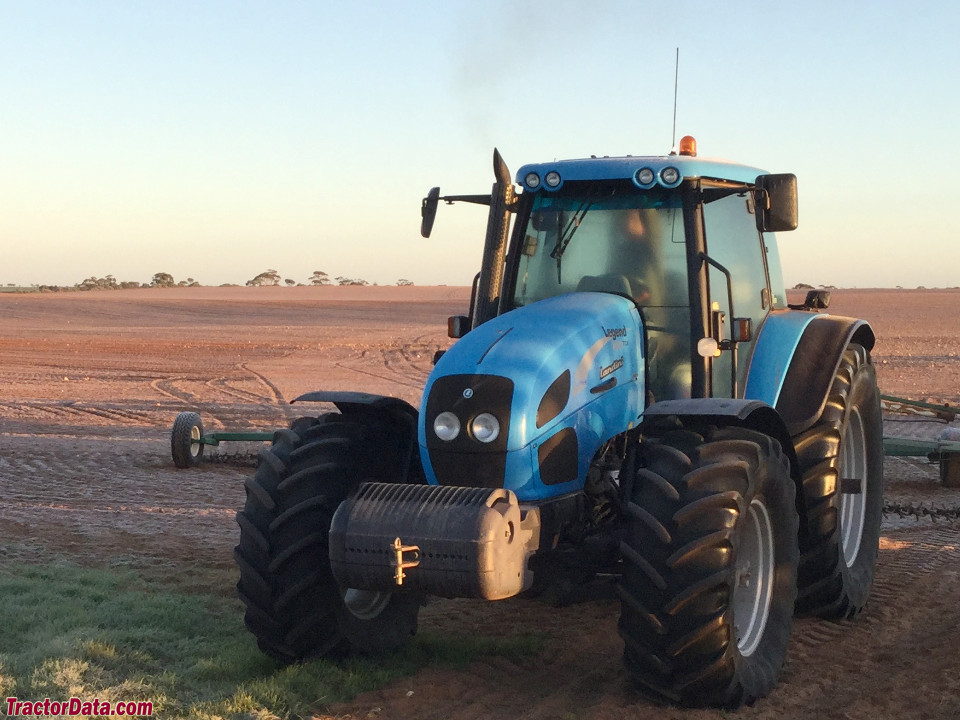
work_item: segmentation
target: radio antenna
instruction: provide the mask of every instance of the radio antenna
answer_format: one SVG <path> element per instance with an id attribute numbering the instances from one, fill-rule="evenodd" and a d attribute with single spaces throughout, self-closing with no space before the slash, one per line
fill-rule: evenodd
<path id="1" fill-rule="evenodd" d="M 676 139 L 675 141 L 676 129 L 677 101 L 678 87 L 679 50 L 679 47 L 676 48 L 675 73 L 674 100 L 673 107 L 673 121 L 671 145 L 671 149 L 676 148 Z"/>

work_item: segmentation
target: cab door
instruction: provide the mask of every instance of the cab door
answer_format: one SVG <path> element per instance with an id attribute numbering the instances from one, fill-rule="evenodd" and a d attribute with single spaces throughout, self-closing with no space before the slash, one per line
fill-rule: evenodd
<path id="1" fill-rule="evenodd" d="M 757 228 L 753 193 L 745 190 L 741 193 L 717 192 L 712 200 L 708 190 L 703 207 L 703 216 L 706 252 L 712 262 L 708 264 L 708 295 L 713 321 L 713 334 L 720 341 L 721 353 L 711 363 L 712 396 L 717 397 L 742 397 L 749 364 L 760 325 L 770 310 L 770 291 L 762 237 Z M 737 369 L 733 373 L 735 357 Z"/>

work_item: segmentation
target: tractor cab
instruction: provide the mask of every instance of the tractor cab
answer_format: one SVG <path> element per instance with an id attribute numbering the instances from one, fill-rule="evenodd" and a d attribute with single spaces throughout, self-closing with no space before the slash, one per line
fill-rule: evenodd
<path id="1" fill-rule="evenodd" d="M 658 157 L 598 157 L 525 165 L 516 174 L 517 193 L 502 160 L 495 154 L 497 181 L 489 198 L 473 196 L 443 198 L 490 202 L 491 210 L 483 268 L 477 279 L 470 317 L 451 322 L 451 336 L 458 337 L 493 317 L 556 295 L 580 291 L 616 293 L 637 303 L 645 330 L 649 400 L 697 397 L 741 397 L 758 328 L 772 310 L 787 308 L 774 231 L 795 229 L 797 221 L 795 176 L 767 174 L 756 168 L 697 157 L 695 140 L 688 136 L 681 141 L 679 153 Z M 439 191 L 424 201 L 424 218 L 431 221 Z"/>

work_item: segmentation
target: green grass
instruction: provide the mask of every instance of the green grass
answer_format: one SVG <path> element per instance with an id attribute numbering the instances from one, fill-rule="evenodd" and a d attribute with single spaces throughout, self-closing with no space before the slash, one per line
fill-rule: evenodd
<path id="1" fill-rule="evenodd" d="M 155 718 L 296 718 L 413 673 L 427 664 L 462 665 L 488 654 L 522 659 L 541 649 L 543 639 L 533 635 L 505 638 L 420 636 L 404 650 L 382 659 L 352 659 L 342 664 L 322 661 L 282 668 L 259 652 L 252 637 L 243 626 L 239 602 L 214 595 L 182 594 L 150 586 L 135 572 L 81 568 L 61 562 L 42 565 L 11 564 L 0 570 L 0 699 L 15 696 L 22 700 L 66 700 L 72 697 L 105 701 L 153 701 Z"/>

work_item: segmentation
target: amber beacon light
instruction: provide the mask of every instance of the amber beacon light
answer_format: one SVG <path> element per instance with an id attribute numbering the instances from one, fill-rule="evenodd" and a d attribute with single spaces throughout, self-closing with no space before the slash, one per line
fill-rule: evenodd
<path id="1" fill-rule="evenodd" d="M 695 157 L 697 154 L 697 145 L 696 140 L 693 136 L 687 135 L 680 140 L 679 149 L 679 155 Z"/>

